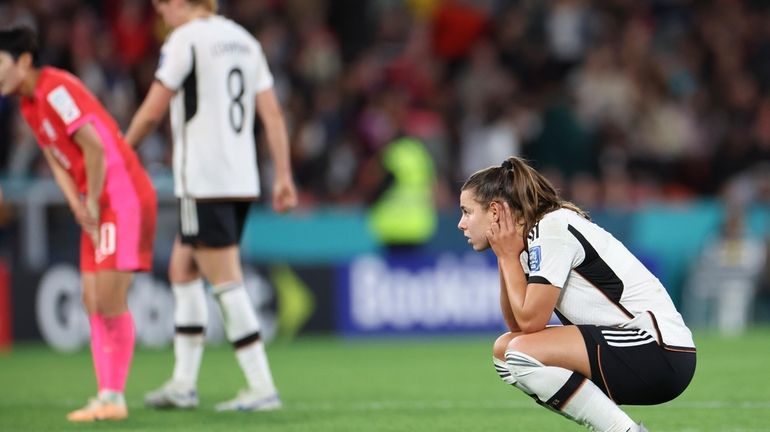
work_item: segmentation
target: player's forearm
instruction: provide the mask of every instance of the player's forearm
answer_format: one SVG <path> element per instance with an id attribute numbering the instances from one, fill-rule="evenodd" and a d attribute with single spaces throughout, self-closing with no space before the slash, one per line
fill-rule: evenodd
<path id="1" fill-rule="evenodd" d="M 505 322 L 509 330 L 513 332 L 521 331 L 515 318 L 508 297 L 506 283 L 498 262 L 500 290 L 500 301 L 501 311 Z"/>
<path id="2" fill-rule="evenodd" d="M 268 89 L 256 95 L 255 101 L 255 105 L 261 121 L 265 129 L 265 133 L 271 158 L 273 162 L 277 179 L 287 180 L 291 178 L 290 151 L 287 130 L 281 107 L 273 89 Z"/>
<path id="3" fill-rule="evenodd" d="M 288 137 L 285 124 L 282 115 L 279 113 L 270 117 L 265 124 L 266 134 L 270 155 L 274 165 L 277 178 L 291 178 L 290 154 Z"/>
<path id="4" fill-rule="evenodd" d="M 74 212 L 80 202 L 79 193 L 72 177 L 45 151 L 44 152 L 45 158 L 52 172 L 54 179 L 61 190 L 70 209 Z"/>
<path id="5" fill-rule="evenodd" d="M 53 175 L 62 192 L 70 208 L 73 212 L 79 204 L 79 195 L 76 187 L 74 182 L 68 174 L 64 173 L 63 175 Z"/>
<path id="6" fill-rule="evenodd" d="M 92 202 L 97 202 L 102 193 L 106 174 L 106 166 L 103 147 L 99 145 L 89 145 L 83 151 L 87 185 L 87 199 Z"/>
<path id="7" fill-rule="evenodd" d="M 500 288 L 500 304 L 503 317 L 507 327 L 511 332 L 517 332 L 521 330 L 516 321 L 515 317 L 511 308 L 510 302 L 508 298 L 505 285 L 503 284 Z"/>
<path id="8" fill-rule="evenodd" d="M 100 137 L 91 124 L 86 124 L 77 130 L 73 136 L 74 140 L 80 147 L 83 154 L 84 164 L 86 177 L 87 197 L 87 202 L 92 208 L 96 202 L 97 204 L 103 190 L 106 173 L 106 166 L 104 150 L 104 145 Z"/>
<path id="9" fill-rule="evenodd" d="M 167 88 L 158 81 L 155 81 L 150 88 L 146 97 L 136 114 L 135 114 L 125 135 L 125 140 L 130 146 L 135 147 L 144 140 L 144 138 L 157 128 L 164 117 L 168 109 L 170 101 L 175 92 Z"/>
<path id="10" fill-rule="evenodd" d="M 500 258 L 498 262 L 503 283 L 505 284 L 505 291 L 511 312 L 518 327 L 523 331 L 527 332 L 529 322 L 533 317 L 533 311 L 527 310 L 525 306 L 527 283 L 526 276 L 519 261 L 512 259 Z"/>
<path id="11" fill-rule="evenodd" d="M 157 128 L 160 122 L 160 120 L 148 116 L 143 106 L 137 113 L 132 120 L 128 129 L 125 135 L 125 140 L 128 145 L 132 147 L 135 147 L 144 140 L 144 138 Z"/>

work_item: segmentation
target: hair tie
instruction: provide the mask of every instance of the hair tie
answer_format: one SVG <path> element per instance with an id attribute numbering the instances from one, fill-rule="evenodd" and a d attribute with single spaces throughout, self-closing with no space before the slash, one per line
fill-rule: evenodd
<path id="1" fill-rule="evenodd" d="M 513 163 L 509 160 L 505 160 L 501 165 L 501 167 L 507 171 L 512 171 L 513 169 Z"/>

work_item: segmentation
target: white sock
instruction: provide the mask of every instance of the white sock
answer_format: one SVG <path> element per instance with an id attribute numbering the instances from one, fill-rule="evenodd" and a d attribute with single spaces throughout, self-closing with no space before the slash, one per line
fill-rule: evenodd
<path id="1" fill-rule="evenodd" d="M 98 399 L 105 402 L 109 402 L 116 405 L 125 405 L 125 398 L 123 393 L 110 390 L 101 390 L 98 394 Z"/>
<path id="2" fill-rule="evenodd" d="M 254 390 L 259 394 L 266 397 L 273 395 L 277 392 L 274 384 L 264 346 L 263 342 L 256 342 L 244 347 L 236 349 L 236 356 L 247 380 L 249 387 Z"/>
<path id="3" fill-rule="evenodd" d="M 175 361 L 173 376 L 173 380 L 195 387 L 196 385 L 203 353 L 205 340 L 205 328 L 208 323 L 208 311 L 203 280 L 199 279 L 183 284 L 173 284 L 172 288 L 176 302 L 174 315 L 175 329 L 174 343 Z"/>
<path id="4" fill-rule="evenodd" d="M 516 381 L 516 386 L 528 393 L 536 395 L 540 402 L 546 406 L 581 424 L 588 426 L 599 432 L 622 432 L 637 431 L 638 425 L 610 399 L 592 382 L 579 374 L 560 367 L 546 366 L 527 354 L 512 350 L 506 352 L 506 360 L 513 377 Z"/>
<path id="5" fill-rule="evenodd" d="M 236 351 L 236 356 L 250 388 L 262 395 L 267 396 L 273 395 L 276 391 L 263 343 L 260 338 L 259 325 L 255 309 L 241 281 L 214 286 L 214 290 L 222 313 L 227 338 L 233 344 Z"/>
<path id="6" fill-rule="evenodd" d="M 497 358 L 493 356 L 493 362 L 496 371 L 504 383 L 511 385 L 515 385 L 515 380 L 512 375 L 510 371 L 506 362 Z"/>

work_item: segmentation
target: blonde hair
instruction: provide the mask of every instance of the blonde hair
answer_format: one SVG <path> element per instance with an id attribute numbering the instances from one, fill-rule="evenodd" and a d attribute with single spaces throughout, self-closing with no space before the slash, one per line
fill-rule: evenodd
<path id="1" fill-rule="evenodd" d="M 508 203 L 515 219 L 522 219 L 525 226 L 524 232 L 525 236 L 545 214 L 561 208 L 569 209 L 588 219 L 588 214 L 572 203 L 561 199 L 552 184 L 541 174 L 519 157 L 509 157 L 500 167 L 490 167 L 479 171 L 470 176 L 462 186 L 461 191 L 472 190 L 475 198 L 486 210 L 492 201 L 504 201 Z"/>
<path id="2" fill-rule="evenodd" d="M 209 12 L 216 13 L 218 9 L 218 0 L 188 0 L 189 2 L 193 4 L 200 5 L 207 9 Z"/>

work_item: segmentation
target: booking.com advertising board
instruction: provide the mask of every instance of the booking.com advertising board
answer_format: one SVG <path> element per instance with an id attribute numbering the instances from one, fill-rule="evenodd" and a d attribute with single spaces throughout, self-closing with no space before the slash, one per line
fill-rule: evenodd
<path id="1" fill-rule="evenodd" d="M 338 331 L 347 336 L 374 336 L 480 332 L 501 331 L 503 324 L 500 309 L 499 279 L 496 262 L 491 254 L 470 253 L 466 254 L 447 253 L 434 256 L 413 254 L 385 256 L 377 255 L 367 255 L 359 257 L 339 267 L 336 286 L 335 306 Z"/>

